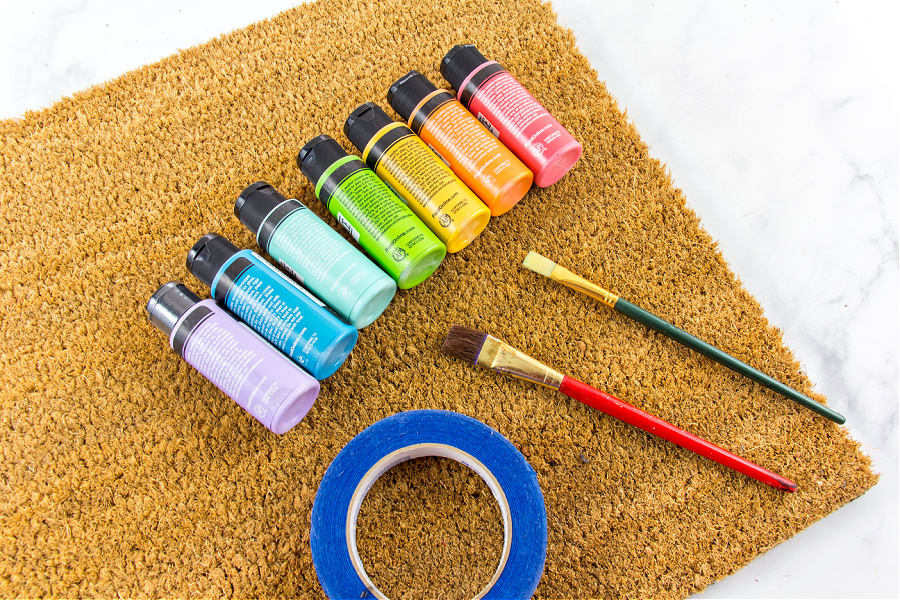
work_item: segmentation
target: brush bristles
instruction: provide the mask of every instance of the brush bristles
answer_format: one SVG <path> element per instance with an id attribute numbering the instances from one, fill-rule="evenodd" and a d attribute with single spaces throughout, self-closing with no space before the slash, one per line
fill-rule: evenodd
<path id="1" fill-rule="evenodd" d="M 530 251 L 523 262 L 524 267 L 548 278 L 556 266 L 556 263 L 539 254 L 532 251 Z"/>
<path id="2" fill-rule="evenodd" d="M 475 364 L 484 344 L 487 335 L 481 331 L 453 324 L 450 329 L 441 348 L 443 352 L 467 362 Z"/>

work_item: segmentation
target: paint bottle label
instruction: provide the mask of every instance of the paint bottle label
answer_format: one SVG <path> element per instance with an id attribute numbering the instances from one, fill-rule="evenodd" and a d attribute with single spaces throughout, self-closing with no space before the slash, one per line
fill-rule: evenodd
<path id="1" fill-rule="evenodd" d="M 477 119 L 489 130 L 491 134 L 498 138 L 499 138 L 500 134 L 499 130 L 495 127 L 487 117 L 483 115 L 480 111 L 477 115 Z"/>
<path id="2" fill-rule="evenodd" d="M 303 277 L 298 273 L 288 264 L 282 260 L 278 260 L 279 265 L 290 274 L 299 284 L 303 285 L 304 281 Z"/>
<path id="3" fill-rule="evenodd" d="M 212 296 L 244 322 L 318 379 L 324 379 L 334 373 L 347 357 L 354 346 L 358 335 L 356 329 L 340 320 L 314 296 L 286 277 L 251 250 L 242 250 L 225 262 L 211 286 Z"/>
<path id="4" fill-rule="evenodd" d="M 342 214 L 338 213 L 336 217 L 341 225 L 349 232 L 354 239 L 358 242 L 360 241 L 360 233 L 353 226 Z"/>
<path id="5" fill-rule="evenodd" d="M 428 148 L 449 168 L 451 168 L 451 164 L 441 153 L 436 147 L 429 143 Z"/>

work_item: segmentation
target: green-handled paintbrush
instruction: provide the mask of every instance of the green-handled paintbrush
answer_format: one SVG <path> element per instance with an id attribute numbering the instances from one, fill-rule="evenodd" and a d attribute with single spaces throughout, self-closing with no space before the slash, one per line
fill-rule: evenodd
<path id="1" fill-rule="evenodd" d="M 530 251 L 524 261 L 523 266 L 593 298 L 627 316 L 729 368 L 774 391 L 839 424 L 843 424 L 847 420 L 843 416 L 728 354 L 641 308 L 590 282 L 537 253 Z"/>

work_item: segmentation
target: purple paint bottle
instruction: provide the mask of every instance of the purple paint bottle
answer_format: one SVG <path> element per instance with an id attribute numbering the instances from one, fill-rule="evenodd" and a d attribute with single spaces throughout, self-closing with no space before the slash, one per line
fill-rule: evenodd
<path id="1" fill-rule="evenodd" d="M 162 286 L 149 300 L 146 307 L 151 322 L 168 336 L 171 347 L 194 368 L 274 433 L 283 434 L 300 422 L 313 405 L 320 388 L 319 382 L 304 371 L 211 299 L 202 300 L 181 283 L 171 282 Z"/>

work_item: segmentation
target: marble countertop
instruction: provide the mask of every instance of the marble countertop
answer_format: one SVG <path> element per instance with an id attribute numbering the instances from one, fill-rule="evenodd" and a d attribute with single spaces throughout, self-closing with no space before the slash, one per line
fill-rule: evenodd
<path id="1" fill-rule="evenodd" d="M 651 154 L 663 161 L 744 285 L 760 301 L 770 322 L 784 331 L 784 339 L 833 408 L 846 416 L 849 431 L 873 459 L 882 481 L 868 493 L 753 561 L 750 565 L 696 597 L 706 598 L 867 598 L 900 596 L 898 544 L 898 271 L 898 122 L 900 102 L 896 3 L 757 0 L 753 2 L 553 0 L 561 21 L 575 32 L 580 48 L 651 148 Z M 0 42 L 0 119 L 47 106 L 57 99 L 290 7 L 296 0 L 115 2 L 111 0 L 51 0 L 43 3 L 5 2 L 0 11 L 5 32 Z"/>

